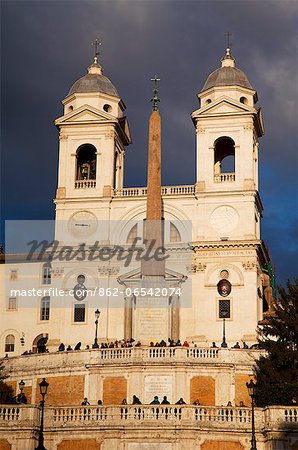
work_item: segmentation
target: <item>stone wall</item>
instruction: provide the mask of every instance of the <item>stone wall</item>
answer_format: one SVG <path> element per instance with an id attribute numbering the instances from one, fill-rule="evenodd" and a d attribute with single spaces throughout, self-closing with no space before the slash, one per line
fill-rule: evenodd
<path id="1" fill-rule="evenodd" d="M 57 450 L 99 450 L 100 448 L 100 444 L 94 439 L 74 439 L 70 440 L 64 440 L 57 446 Z"/>
<path id="2" fill-rule="evenodd" d="M 251 403 L 251 399 L 248 393 L 248 390 L 246 386 L 246 382 L 250 382 L 249 381 L 252 377 L 246 374 L 236 374 L 235 377 L 235 405 L 239 405 L 240 401 L 243 401 L 246 406 L 249 406 Z"/>
<path id="3" fill-rule="evenodd" d="M 127 398 L 127 381 L 125 377 L 106 377 L 103 382 L 103 404 L 111 405 L 114 404 L 121 404 L 122 400 Z"/>
<path id="4" fill-rule="evenodd" d="M 0 450 L 9 450 L 11 449 L 11 445 L 8 441 L 4 439 L 0 439 Z"/>
<path id="5" fill-rule="evenodd" d="M 210 440 L 206 440 L 201 446 L 201 450 L 244 450 L 244 449 L 243 445 L 239 442 L 235 441 L 224 441 Z"/>
<path id="6" fill-rule="evenodd" d="M 62 406 L 71 405 L 80 405 L 84 397 L 84 376 L 80 375 L 73 375 L 71 376 L 66 376 L 48 377 L 47 380 L 49 384 L 48 392 L 46 398 L 47 405 L 51 405 L 55 406 L 58 405 Z M 40 394 L 39 383 L 43 380 L 38 378 L 36 389 L 36 405 L 40 402 L 41 398 Z"/>
<path id="7" fill-rule="evenodd" d="M 215 379 L 209 376 L 194 376 L 190 381 L 190 402 L 191 404 L 198 399 L 201 405 L 207 405 L 211 406 L 215 405 Z"/>

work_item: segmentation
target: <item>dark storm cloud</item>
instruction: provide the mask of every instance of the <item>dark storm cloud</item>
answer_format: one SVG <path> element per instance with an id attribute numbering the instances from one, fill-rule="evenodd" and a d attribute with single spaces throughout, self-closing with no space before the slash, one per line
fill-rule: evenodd
<path id="1" fill-rule="evenodd" d="M 146 180 L 147 123 L 150 109 L 150 77 L 156 73 L 161 77 L 160 91 L 163 126 L 163 184 L 193 183 L 195 179 L 195 135 L 189 114 L 198 107 L 196 95 L 201 88 L 209 72 L 217 68 L 225 47 L 224 33 L 228 30 L 233 32 L 233 51 L 238 67 L 243 69 L 258 92 L 265 120 L 266 135 L 262 138 L 260 148 L 260 191 L 264 206 L 263 237 L 269 244 L 279 281 L 296 275 L 297 233 L 297 113 L 297 27 L 298 3 L 280 1 L 198 2 L 135 2 L 131 1 L 107 2 L 9 2 L 2 3 L 2 107 L 3 116 L 2 139 L 5 168 L 3 174 L 6 217 L 11 219 L 52 218 L 55 211 L 51 202 L 55 192 L 58 155 L 58 140 L 53 120 L 62 114 L 60 101 L 67 93 L 72 83 L 85 73 L 92 56 L 91 42 L 97 37 L 103 42 L 101 61 L 106 73 L 113 81 L 127 105 L 127 112 L 133 136 L 133 143 L 127 151 L 125 185 L 144 185 Z"/>

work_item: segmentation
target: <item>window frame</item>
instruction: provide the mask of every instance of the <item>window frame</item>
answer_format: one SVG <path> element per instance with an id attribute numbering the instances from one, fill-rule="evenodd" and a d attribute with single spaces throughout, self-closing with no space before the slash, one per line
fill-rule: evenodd
<path id="1" fill-rule="evenodd" d="M 47 262 L 42 265 L 41 282 L 42 286 L 52 285 L 52 266 L 50 262 Z"/>
<path id="2" fill-rule="evenodd" d="M 42 322 L 48 322 L 50 319 L 51 300 L 50 296 L 45 296 L 40 299 L 39 317 L 39 321 Z M 48 304 L 47 306 L 43 306 L 43 302 Z M 45 317 L 42 316 L 44 315 Z M 48 300 L 45 300 L 46 299 Z"/>
<path id="3" fill-rule="evenodd" d="M 18 309 L 17 306 L 17 297 L 10 297 L 8 298 L 7 311 L 16 311 Z M 9 307 L 11 306 L 11 302 L 12 300 L 16 301 L 13 303 L 15 303 L 15 307 L 13 308 Z"/>
<path id="4" fill-rule="evenodd" d="M 230 296 L 226 297 L 218 297 L 216 300 L 216 321 L 222 322 L 223 320 L 224 319 L 219 317 L 220 307 L 219 308 L 220 301 L 227 301 L 227 299 L 230 303 L 230 316 L 229 318 L 225 318 L 226 321 L 233 321 L 233 298 Z"/>
<path id="5" fill-rule="evenodd" d="M 72 313 L 72 324 L 77 325 L 87 324 L 87 303 L 82 301 L 80 302 L 73 302 Z M 75 318 L 75 310 L 80 308 L 82 309 L 83 305 L 84 307 L 84 321 L 76 321 Z"/>
<path id="6" fill-rule="evenodd" d="M 10 333 L 5 337 L 5 344 L 4 349 L 5 347 L 5 353 L 11 353 L 15 352 L 16 340 L 14 335 Z M 13 342 L 7 342 L 7 338 L 9 337 L 12 336 L 13 338 Z M 10 349 L 9 345 L 13 347 Z"/>
<path id="7" fill-rule="evenodd" d="M 16 281 L 18 278 L 18 270 L 16 269 L 11 269 L 10 272 L 10 281 Z"/>

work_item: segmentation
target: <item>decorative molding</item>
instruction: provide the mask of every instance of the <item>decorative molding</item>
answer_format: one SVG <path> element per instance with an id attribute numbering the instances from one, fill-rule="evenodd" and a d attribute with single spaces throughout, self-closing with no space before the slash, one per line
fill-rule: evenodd
<path id="1" fill-rule="evenodd" d="M 197 127 L 196 130 L 197 135 L 198 134 L 202 134 L 205 133 L 206 129 L 202 127 Z"/>
<path id="2" fill-rule="evenodd" d="M 199 263 L 195 263 L 186 266 L 186 269 L 189 274 L 193 273 L 204 272 L 206 268 L 207 267 L 205 263 L 197 262 Z"/>
<path id="3" fill-rule="evenodd" d="M 51 272 L 51 276 L 54 278 L 59 278 L 63 275 L 64 271 L 64 267 L 60 266 L 55 266 L 57 267 L 52 267 Z"/>
<path id="4" fill-rule="evenodd" d="M 59 136 L 59 140 L 67 140 L 68 136 L 67 134 L 61 132 Z"/>
<path id="5" fill-rule="evenodd" d="M 99 274 L 102 275 L 117 275 L 120 271 L 120 267 L 118 266 L 99 266 L 98 269 Z"/>
<path id="6" fill-rule="evenodd" d="M 255 262 L 251 261 L 245 261 L 247 262 L 243 262 L 242 265 L 245 270 L 248 271 L 256 270 L 257 266 L 257 264 Z"/>

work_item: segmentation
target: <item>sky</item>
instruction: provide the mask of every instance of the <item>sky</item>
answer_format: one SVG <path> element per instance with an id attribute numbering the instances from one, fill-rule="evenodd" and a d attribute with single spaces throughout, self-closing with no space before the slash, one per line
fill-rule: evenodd
<path id="1" fill-rule="evenodd" d="M 105 73 L 113 82 L 125 103 L 133 140 L 126 153 L 125 186 L 146 185 L 146 160 L 151 91 L 150 78 L 156 74 L 161 78 L 160 88 L 162 123 L 162 156 L 163 160 L 162 181 L 163 185 L 191 184 L 195 182 L 195 131 L 189 114 L 198 107 L 197 94 L 202 87 L 209 73 L 217 68 L 226 48 L 226 31 L 232 32 L 232 52 L 238 67 L 244 71 L 257 91 L 265 122 L 265 135 L 260 142 L 260 194 L 264 208 L 262 224 L 262 237 L 269 249 L 279 285 L 285 284 L 286 280 L 298 276 L 296 258 L 298 247 L 297 107 L 298 71 L 297 49 L 298 1 L 292 1 L 137 1 L 9 1 L 1 2 L 1 108 L 2 116 L 1 139 L 1 220 L 36 220 L 54 219 L 54 199 L 57 181 L 58 147 L 58 132 L 53 123 L 54 119 L 62 115 L 61 101 L 77 79 L 84 75 L 93 55 L 92 42 L 97 38 L 102 42 L 100 60 Z"/>

